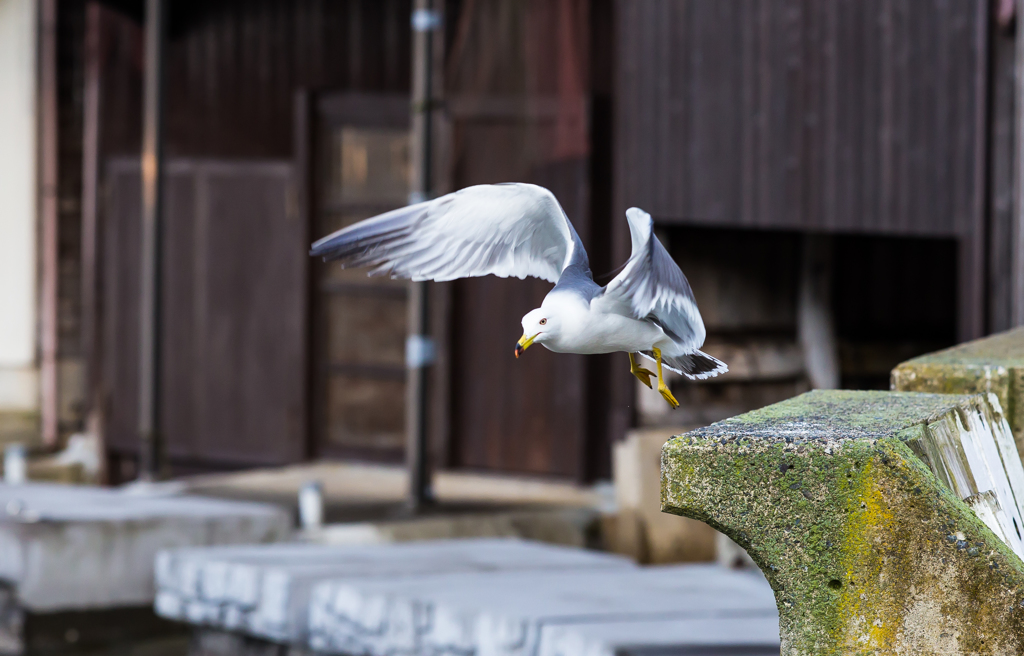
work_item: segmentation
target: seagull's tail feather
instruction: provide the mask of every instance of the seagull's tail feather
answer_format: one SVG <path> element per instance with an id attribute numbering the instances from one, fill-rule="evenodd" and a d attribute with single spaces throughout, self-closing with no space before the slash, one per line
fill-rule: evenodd
<path id="1" fill-rule="evenodd" d="M 688 353 L 672 356 L 667 356 L 663 354 L 662 359 L 663 366 L 692 380 L 703 380 L 723 374 L 728 371 L 728 366 L 723 362 L 697 349 Z M 657 360 L 651 352 L 640 352 L 643 356 L 653 361 Z"/>

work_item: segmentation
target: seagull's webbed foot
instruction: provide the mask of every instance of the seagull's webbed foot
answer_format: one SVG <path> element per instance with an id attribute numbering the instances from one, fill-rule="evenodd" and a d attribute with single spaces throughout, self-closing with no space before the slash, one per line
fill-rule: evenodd
<path id="1" fill-rule="evenodd" d="M 679 403 L 669 389 L 664 380 L 662 364 L 662 354 L 660 349 L 654 347 L 653 352 L 656 359 L 658 374 L 658 391 L 669 404 L 674 409 L 679 407 Z"/>
<path id="2" fill-rule="evenodd" d="M 650 377 L 656 373 L 638 365 L 636 361 L 634 353 L 630 352 L 629 356 L 631 367 L 630 372 L 638 379 L 648 387 L 653 389 Z"/>

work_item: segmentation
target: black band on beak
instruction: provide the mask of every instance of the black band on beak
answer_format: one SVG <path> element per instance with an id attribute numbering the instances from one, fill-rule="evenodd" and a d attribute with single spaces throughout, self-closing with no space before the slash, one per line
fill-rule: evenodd
<path id="1" fill-rule="evenodd" d="M 515 349 L 515 357 L 518 358 L 520 354 L 530 347 L 534 340 L 540 333 L 538 333 L 529 338 L 525 333 L 519 340 Z"/>

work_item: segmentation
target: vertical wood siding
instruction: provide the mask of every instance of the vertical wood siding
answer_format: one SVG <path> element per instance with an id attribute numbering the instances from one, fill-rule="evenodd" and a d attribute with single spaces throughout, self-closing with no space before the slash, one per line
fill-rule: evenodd
<path id="1" fill-rule="evenodd" d="M 616 5 L 618 66 L 616 126 L 618 203 L 624 207 L 640 205 L 665 222 L 917 235 L 964 236 L 980 229 L 984 189 L 984 142 L 988 8 L 983 0 L 619 0 Z"/>
<path id="2" fill-rule="evenodd" d="M 184 3 L 177 13 L 172 6 L 172 25 L 167 54 L 166 133 L 169 156 L 287 158 L 292 150 L 293 94 L 299 88 L 408 93 L 410 81 L 410 0 L 247 0 L 243 2 Z M 138 25 L 126 17 L 117 23 L 107 49 L 105 103 L 110 109 L 110 130 L 104 125 L 106 153 L 126 154 L 138 151 L 141 83 L 141 38 Z"/>
<path id="3" fill-rule="evenodd" d="M 162 390 L 165 413 L 163 432 L 171 461 L 210 465 L 279 464 L 299 460 L 305 451 L 305 341 L 306 335 L 305 258 L 294 256 L 306 249 L 306 231 L 290 205 L 291 167 L 289 162 L 182 160 L 170 160 L 167 174 L 163 330 L 164 364 Z M 105 296 L 108 300 L 104 324 L 107 445 L 124 453 L 137 451 L 139 248 L 139 168 L 137 159 L 113 161 L 108 168 L 110 206 L 107 214 Z"/>
<path id="4" fill-rule="evenodd" d="M 262 0 L 199 2 L 172 3 L 167 70 L 166 140 L 168 154 L 176 167 L 168 182 L 165 375 L 166 443 L 175 467 L 213 467 L 291 462 L 308 456 L 307 422 L 308 218 L 289 216 L 285 203 L 294 191 L 303 189 L 288 171 L 294 148 L 295 95 L 298 90 L 351 90 L 408 94 L 410 75 L 410 0 Z M 102 177 L 99 302 L 102 326 L 102 385 L 109 446 L 123 455 L 137 451 L 138 247 L 138 167 L 121 159 L 138 156 L 141 130 L 142 37 L 138 23 L 125 14 L 104 11 L 103 39 L 97 51 L 102 115 L 97 126 Z"/>
<path id="5" fill-rule="evenodd" d="M 591 148 L 589 88 L 589 0 L 501 0 L 490 2 L 465 2 L 456 17 L 446 71 L 446 106 L 451 125 L 451 181 L 456 188 L 476 184 L 515 181 L 531 182 L 549 187 L 556 196 L 589 250 L 593 234 L 606 229 L 594 224 L 591 208 L 590 160 Z M 602 360 L 578 355 L 555 354 L 537 347 L 516 361 L 511 352 L 521 333 L 520 317 L 539 305 L 552 286 L 544 281 L 486 278 L 455 281 L 452 285 L 452 437 L 448 465 L 463 468 L 519 472 L 584 479 L 598 469 L 589 462 L 601 446 L 587 427 L 591 416 L 608 417 L 607 397 L 588 398 L 589 384 Z M 608 270 L 606 261 L 591 259 L 599 274 Z"/>

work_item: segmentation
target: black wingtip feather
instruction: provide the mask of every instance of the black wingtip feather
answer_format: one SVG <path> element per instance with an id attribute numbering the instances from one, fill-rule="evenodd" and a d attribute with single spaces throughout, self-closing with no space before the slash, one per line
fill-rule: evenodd
<path id="1" fill-rule="evenodd" d="M 663 365 L 673 371 L 685 376 L 691 380 L 705 380 L 728 372 L 728 365 L 720 360 L 698 350 L 676 356 L 663 356 Z M 646 351 L 640 354 L 654 362 L 655 358 L 652 352 Z"/>

